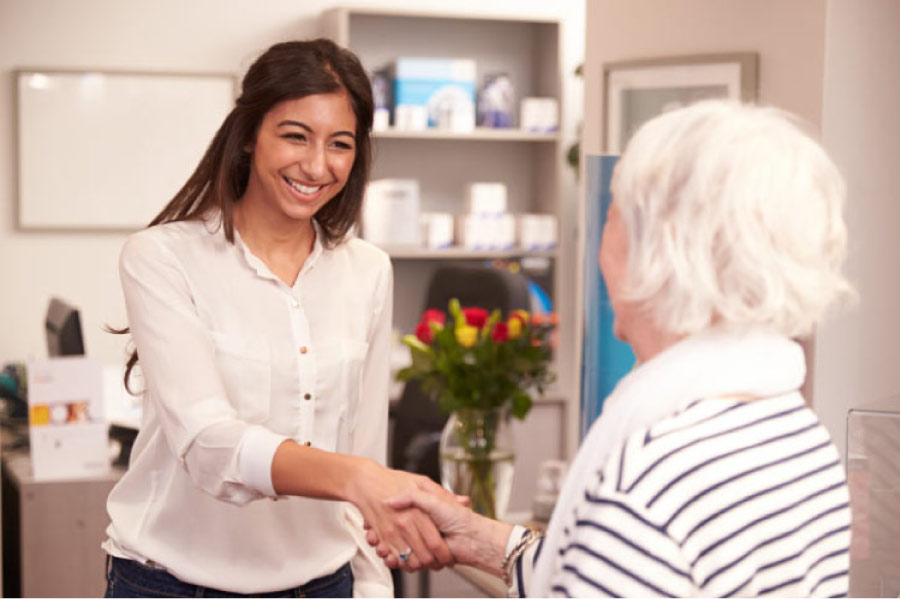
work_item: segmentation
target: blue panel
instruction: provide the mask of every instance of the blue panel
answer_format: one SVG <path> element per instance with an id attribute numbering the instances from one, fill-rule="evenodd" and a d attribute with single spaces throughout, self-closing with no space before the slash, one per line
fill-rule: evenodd
<path id="1" fill-rule="evenodd" d="M 602 410 L 603 402 L 621 378 L 633 368 L 635 358 L 630 347 L 613 336 L 613 312 L 606 287 L 602 279 L 597 260 L 607 210 L 612 200 L 610 188 L 613 170 L 618 156 L 586 156 L 586 174 L 587 178 L 585 216 L 584 302 L 584 320 L 582 366 L 581 412 L 580 432 L 582 438 Z"/>

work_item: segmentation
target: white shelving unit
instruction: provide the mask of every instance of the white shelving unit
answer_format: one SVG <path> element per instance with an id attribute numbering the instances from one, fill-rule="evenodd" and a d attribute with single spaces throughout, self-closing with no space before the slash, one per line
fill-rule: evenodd
<path id="1" fill-rule="evenodd" d="M 374 132 L 375 139 L 379 139 L 438 140 L 489 141 L 553 142 L 558 142 L 559 136 L 555 134 L 539 133 L 517 129 L 477 128 L 470 132 L 460 132 L 432 129 L 421 131 L 412 131 L 391 129 Z"/>
<path id="2" fill-rule="evenodd" d="M 500 259 L 512 260 L 522 258 L 556 258 L 557 250 L 474 250 L 458 247 L 453 247 L 437 249 L 431 249 L 405 246 L 383 247 L 394 260 L 477 260 Z"/>
<path id="3" fill-rule="evenodd" d="M 545 424 L 540 436 L 547 441 L 540 458 L 566 454 L 563 438 L 577 420 L 574 311 L 577 267 L 574 178 L 567 168 L 562 134 L 539 134 L 516 129 L 478 128 L 471 132 L 390 130 L 374 132 L 374 178 L 416 178 L 420 183 L 422 210 L 464 213 L 466 185 L 471 182 L 496 181 L 506 183 L 510 213 L 549 213 L 558 216 L 560 247 L 551 251 L 471 251 L 459 248 L 432 250 L 404 247 L 386 248 L 394 260 L 395 284 L 394 319 L 397 330 L 412 332 L 423 308 L 427 284 L 436 267 L 447 262 L 476 262 L 538 258 L 524 262 L 547 269 L 536 277 L 544 282 L 561 320 L 555 368 L 560 380 L 546 395 L 546 403 L 540 418 Z M 321 33 L 354 51 L 370 74 L 382 69 L 400 57 L 470 58 L 476 61 L 478 87 L 487 73 L 507 73 L 516 92 L 514 123 L 518 123 L 518 100 L 527 96 L 555 97 L 564 110 L 562 75 L 564 71 L 561 54 L 562 28 L 559 19 L 540 17 L 505 17 L 386 9 L 341 7 L 325 11 L 321 18 Z M 567 122 L 560 113 L 559 123 Z"/>

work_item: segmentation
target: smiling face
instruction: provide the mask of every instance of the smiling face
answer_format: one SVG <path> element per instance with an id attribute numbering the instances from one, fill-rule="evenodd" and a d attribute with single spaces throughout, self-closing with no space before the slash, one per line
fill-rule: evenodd
<path id="1" fill-rule="evenodd" d="M 336 93 L 311 95 L 279 103 L 266 114 L 261 123 L 251 150 L 252 157 L 251 168 L 246 191 L 241 201 L 248 208 L 261 211 L 272 221 L 287 223 L 310 222 L 312 216 L 343 189 L 351 172 L 356 154 L 355 141 L 356 119 L 347 93 L 342 90 Z"/>

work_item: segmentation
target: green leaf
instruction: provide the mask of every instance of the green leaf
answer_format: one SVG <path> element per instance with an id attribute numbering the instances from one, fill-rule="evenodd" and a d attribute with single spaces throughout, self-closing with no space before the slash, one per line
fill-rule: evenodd
<path id="1" fill-rule="evenodd" d="M 396 380 L 405 382 L 416 377 L 420 376 L 418 370 L 412 367 L 407 367 L 399 370 L 395 376 Z"/>
<path id="2" fill-rule="evenodd" d="M 532 405 L 532 401 L 530 397 L 520 390 L 513 395 L 512 400 L 511 412 L 513 416 L 521 420 L 525 418 Z"/>
<path id="3" fill-rule="evenodd" d="M 426 372 L 431 371 L 433 367 L 433 353 L 429 352 L 427 353 L 414 350 L 411 354 L 412 360 L 412 364 L 411 368 L 417 371 Z"/>
<path id="4" fill-rule="evenodd" d="M 431 355 L 433 351 L 430 346 L 421 341 L 419 338 L 411 334 L 403 335 L 402 341 L 413 350 Z"/>
<path id="5" fill-rule="evenodd" d="M 456 298 L 452 298 L 448 304 L 448 308 L 450 313 L 453 317 L 455 327 L 459 327 L 465 324 L 465 320 L 462 314 L 459 300 Z"/>

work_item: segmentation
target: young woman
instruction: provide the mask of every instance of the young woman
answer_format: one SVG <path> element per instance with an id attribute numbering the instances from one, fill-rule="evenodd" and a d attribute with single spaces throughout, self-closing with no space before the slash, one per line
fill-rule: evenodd
<path id="1" fill-rule="evenodd" d="M 363 520 L 377 531 L 409 569 L 452 564 L 452 557 L 438 532 L 423 512 L 391 509 L 382 499 L 415 490 L 448 494 L 430 480 L 383 467 L 387 430 L 387 399 L 392 311 L 392 272 L 387 254 L 347 233 L 358 220 L 370 164 L 370 132 L 373 109 L 370 82 L 356 57 L 327 40 L 276 44 L 256 60 L 243 79 L 242 92 L 190 179 L 146 229 L 130 237 L 121 252 L 120 273 L 135 350 L 128 363 L 129 373 L 139 360 L 144 380 L 144 417 L 127 472 L 108 497 L 108 597 L 266 594 L 288 596 L 392 595 L 390 576 L 364 542 Z"/>

